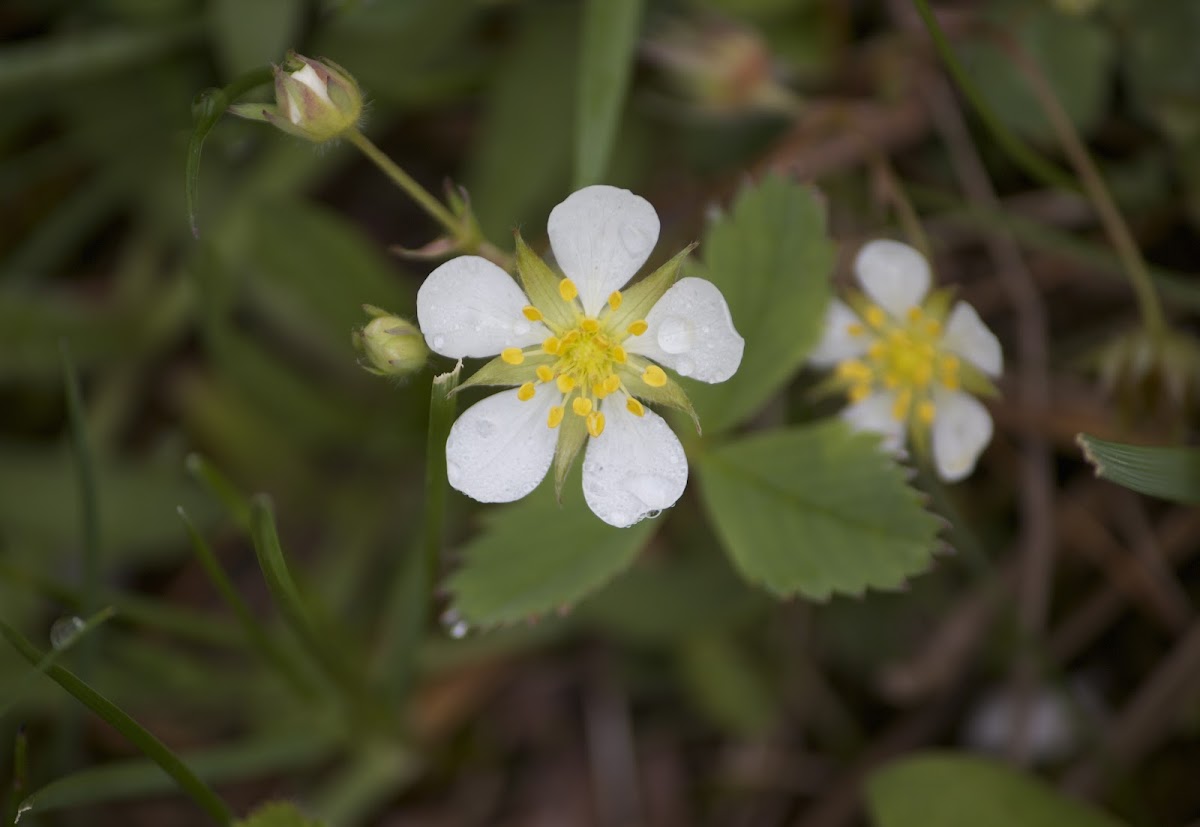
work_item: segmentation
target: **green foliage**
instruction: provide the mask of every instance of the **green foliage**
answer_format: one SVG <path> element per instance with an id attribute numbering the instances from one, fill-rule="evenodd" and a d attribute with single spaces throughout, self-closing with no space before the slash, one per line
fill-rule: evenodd
<path id="1" fill-rule="evenodd" d="M 1099 439 L 1090 435 L 1080 434 L 1077 440 L 1087 459 L 1095 468 L 1096 475 L 1140 493 L 1186 504 L 1200 504 L 1200 449 L 1189 447 L 1153 447 L 1129 445 Z"/>
<path id="2" fill-rule="evenodd" d="M 614 528 L 598 520 L 586 510 L 578 484 L 568 480 L 561 505 L 556 501 L 552 482 L 545 482 L 522 501 L 485 512 L 483 532 L 461 549 L 463 565 L 447 582 L 457 610 L 470 625 L 491 626 L 527 621 L 569 607 L 629 566 L 647 541 L 656 523 L 648 520 L 626 529 Z"/>
<path id="3" fill-rule="evenodd" d="M 824 600 L 832 594 L 860 594 L 868 588 L 896 588 L 931 565 L 939 521 L 923 509 L 916 493 L 905 483 L 902 470 L 879 450 L 874 436 L 852 434 L 840 421 L 745 437 L 704 453 L 699 462 L 703 499 L 717 531 L 742 575 L 783 598 L 797 594 Z"/>
<path id="4" fill-rule="evenodd" d="M 830 276 L 834 262 L 834 248 L 827 235 L 824 204 L 815 190 L 772 175 L 741 192 L 729 211 L 709 228 L 702 247 L 706 277 L 719 287 L 728 302 L 735 326 L 747 342 L 741 365 L 733 378 L 716 386 L 690 381 L 684 383 L 708 435 L 727 430 L 755 412 L 789 381 L 817 341 L 830 293 Z"/>
<path id="5" fill-rule="evenodd" d="M 587 0 L 584 15 L 576 115 L 576 146 L 574 184 L 576 188 L 602 182 L 608 166 L 632 69 L 643 7 L 643 0 Z"/>
<path id="6" fill-rule="evenodd" d="M 244 820 L 236 822 L 236 827 L 325 827 L 325 823 L 307 818 L 293 804 L 284 802 L 276 802 L 264 806 L 258 809 Z"/>
<path id="7" fill-rule="evenodd" d="M 756 661 L 752 653 L 730 635 L 711 634 L 703 636 L 694 636 L 681 642 L 678 658 L 681 680 L 695 704 L 722 728 L 740 737 L 751 739 L 765 735 L 776 721 L 777 709 L 776 697 L 764 664 Z"/>
<path id="8" fill-rule="evenodd" d="M 208 5 L 209 18 L 215 39 L 215 49 L 226 77 L 233 77 L 281 60 L 285 52 L 294 42 L 306 12 L 306 0 L 257 0 L 248 4 L 242 0 L 212 0 Z"/>
<path id="9" fill-rule="evenodd" d="M 1119 827 L 1119 821 L 1059 794 L 1046 784 L 994 761 L 952 753 L 927 753 L 899 761 L 875 773 L 867 781 L 867 796 L 875 827 L 959 827 L 966 818 L 973 827 Z"/>

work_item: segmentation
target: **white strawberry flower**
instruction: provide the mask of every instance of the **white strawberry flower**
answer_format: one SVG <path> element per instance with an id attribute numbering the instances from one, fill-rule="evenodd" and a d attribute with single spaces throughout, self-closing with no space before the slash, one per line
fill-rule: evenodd
<path id="1" fill-rule="evenodd" d="M 949 482 L 968 477 L 993 434 L 993 422 L 986 408 L 972 395 L 995 392 L 990 380 L 1002 373 L 1003 359 L 1000 343 L 971 306 L 959 300 L 948 313 L 949 297 L 943 290 L 930 293 L 931 275 L 928 263 L 916 249 L 896 241 L 878 240 L 866 244 L 855 257 L 854 272 L 865 294 L 850 295 L 848 303 L 833 299 L 826 316 L 824 336 L 809 360 L 820 367 L 834 367 L 835 383 L 847 393 L 850 403 L 841 415 L 854 429 L 879 433 L 887 450 L 900 454 L 906 437 L 921 453 L 930 452 L 939 475 Z"/>
<path id="2" fill-rule="evenodd" d="M 744 347 L 722 294 L 710 281 L 691 277 L 674 280 L 688 249 L 623 293 L 622 289 L 644 264 L 659 238 L 659 218 L 650 203 L 631 192 L 608 186 L 590 186 L 572 194 L 549 214 L 548 233 L 557 264 L 566 276 L 560 278 L 517 237 L 518 285 L 504 270 L 480 256 L 459 256 L 434 269 L 417 294 L 417 318 L 431 350 L 452 358 L 496 356 L 463 385 L 506 385 L 514 388 L 487 397 L 464 412 L 452 427 L 446 446 L 449 483 L 481 503 L 519 500 L 536 488 L 553 464 L 558 487 L 586 441 L 582 488 L 588 506 L 605 523 L 624 528 L 675 504 L 686 486 L 688 468 L 684 449 L 665 421 L 642 403 L 648 401 L 692 411 L 684 393 L 662 368 L 708 383 L 724 382 L 738 370 Z"/>

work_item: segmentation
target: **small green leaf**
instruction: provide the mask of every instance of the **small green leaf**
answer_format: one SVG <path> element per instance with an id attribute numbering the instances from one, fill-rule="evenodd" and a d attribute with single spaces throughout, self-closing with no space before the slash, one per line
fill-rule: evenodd
<path id="1" fill-rule="evenodd" d="M 515 233 L 516 261 L 519 279 L 526 295 L 532 304 L 541 312 L 548 322 L 561 327 L 570 327 L 574 325 L 574 312 L 571 304 L 563 300 L 559 292 L 560 277 L 527 244 L 519 232 Z"/>
<path id="2" fill-rule="evenodd" d="M 894 763 L 871 775 L 867 783 L 867 795 L 873 823 L 878 827 L 956 827 L 968 823 L 974 827 L 1120 827 L 1120 822 L 1104 813 L 1062 796 L 1043 782 L 991 760 L 948 752 L 929 752 Z"/>
<path id="3" fill-rule="evenodd" d="M 806 427 L 780 430 L 735 441 L 702 455 L 700 466 L 703 498 L 723 543 L 744 577 L 783 597 L 799 594 L 822 600 L 833 594 L 860 594 L 867 588 L 897 588 L 908 578 L 930 567 L 939 521 L 922 508 L 917 493 L 905 483 L 902 470 L 880 451 L 875 436 L 851 433 L 842 422 L 832 421 Z"/>
<path id="4" fill-rule="evenodd" d="M 643 9 L 643 0 L 589 0 L 585 5 L 576 109 L 575 189 L 602 181 L 607 171 L 634 60 L 634 55 Z"/>
<path id="5" fill-rule="evenodd" d="M 684 383 L 708 433 L 725 431 L 752 414 L 789 381 L 817 341 L 830 293 L 830 276 L 834 263 L 834 248 L 826 233 L 824 206 L 817 191 L 773 175 L 741 193 L 730 211 L 709 229 L 703 247 L 707 276 L 726 297 L 735 326 L 746 341 L 744 356 L 736 375 L 718 386 L 689 381 Z"/>
<path id="6" fill-rule="evenodd" d="M 468 624 L 490 626 L 524 621 L 571 606 L 629 566 L 656 527 L 650 520 L 622 530 L 603 523 L 586 509 L 575 473 L 567 485 L 561 506 L 555 499 L 553 483 L 546 482 L 520 502 L 486 511 L 484 531 L 462 549 L 463 565 L 450 579 L 449 588 L 454 595 L 456 608 Z"/>
<path id="7" fill-rule="evenodd" d="M 1130 445 L 1106 441 L 1086 434 L 1078 434 L 1077 440 L 1087 459 L 1096 469 L 1096 475 L 1143 494 L 1186 504 L 1200 504 L 1200 449 L 1189 447 L 1151 447 Z"/>
<path id="8" fill-rule="evenodd" d="M 247 818 L 236 823 L 235 827 L 324 827 L 324 823 L 307 818 L 293 804 L 285 802 L 276 802 L 264 806 L 258 809 Z"/>

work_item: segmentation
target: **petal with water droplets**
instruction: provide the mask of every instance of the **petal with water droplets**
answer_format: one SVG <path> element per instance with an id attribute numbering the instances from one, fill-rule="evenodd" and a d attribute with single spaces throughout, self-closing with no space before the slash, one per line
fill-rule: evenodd
<path id="1" fill-rule="evenodd" d="M 624 343 L 628 352 L 645 356 L 673 369 L 681 375 L 711 383 L 722 382 L 732 377 L 741 363 L 745 342 L 736 330 L 726 301 L 718 288 L 704 279 L 688 277 L 680 280 L 667 290 L 646 316 L 647 329 L 642 335 L 628 338 Z"/>
<path id="2" fill-rule="evenodd" d="M 418 323 L 430 348 L 437 353 L 454 358 L 495 356 L 508 347 L 527 347 L 541 341 L 550 334 L 542 324 L 529 322 L 521 313 L 529 300 L 509 275 L 491 261 L 477 256 L 461 256 L 444 263 L 430 274 L 417 293 Z"/>
<path id="3" fill-rule="evenodd" d="M 548 427 L 547 418 L 550 407 L 561 402 L 562 395 L 542 386 L 531 400 L 524 402 L 518 398 L 516 389 L 489 396 L 465 411 L 452 426 L 446 445 L 448 481 L 455 489 L 480 502 L 511 502 L 526 496 L 541 482 L 550 467 L 559 431 Z"/>

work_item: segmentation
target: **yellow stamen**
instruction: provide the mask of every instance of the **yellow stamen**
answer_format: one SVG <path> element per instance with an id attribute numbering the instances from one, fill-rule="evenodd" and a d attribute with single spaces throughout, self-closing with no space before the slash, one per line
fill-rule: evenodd
<path id="1" fill-rule="evenodd" d="M 551 336 L 543 341 L 542 346 L 543 350 L 548 354 L 555 355 L 560 352 L 562 344 L 560 340 L 557 337 Z"/>
<path id="2" fill-rule="evenodd" d="M 647 322 L 643 320 L 637 320 L 630 324 L 627 329 L 628 333 L 633 336 L 639 336 L 645 333 L 648 328 Z"/>
<path id="3" fill-rule="evenodd" d="M 535 385 L 531 382 L 526 382 L 518 388 L 517 396 L 520 401 L 528 401 L 535 396 Z"/>
<path id="4" fill-rule="evenodd" d="M 599 347 L 604 348 L 608 348 L 611 343 L 609 339 L 602 334 L 597 334 L 594 338 L 594 343 Z"/>
<path id="5" fill-rule="evenodd" d="M 605 398 L 608 394 L 608 393 L 605 389 L 603 382 L 597 382 L 592 385 L 592 394 L 599 399 Z"/>
<path id="6" fill-rule="evenodd" d="M 664 371 L 656 365 L 649 365 L 642 374 L 642 378 L 644 382 L 652 387 L 663 387 L 667 382 L 667 377 Z"/>
<path id="7" fill-rule="evenodd" d="M 599 329 L 599 324 L 597 320 L 592 318 L 585 318 L 580 325 L 583 330 L 588 333 L 596 333 Z"/>
<path id="8" fill-rule="evenodd" d="M 858 382 L 867 382 L 872 378 L 873 372 L 871 368 L 863 362 L 856 360 L 847 360 L 838 364 L 835 371 L 837 378 L 844 380 Z"/>
<path id="9" fill-rule="evenodd" d="M 863 401 L 871 395 L 871 386 L 867 384 L 859 384 L 851 387 L 848 392 L 848 398 L 853 403 L 858 403 Z"/>
<path id="10" fill-rule="evenodd" d="M 608 298 L 608 303 L 611 309 L 615 311 L 619 308 L 622 302 L 623 298 L 619 291 L 613 291 Z"/>
<path id="11" fill-rule="evenodd" d="M 586 421 L 586 428 L 589 434 L 593 437 L 599 437 L 604 430 L 605 420 L 603 413 L 597 411 L 588 414 Z"/>
<path id="12" fill-rule="evenodd" d="M 887 346 L 881 341 L 874 341 L 869 347 L 867 353 L 870 359 L 877 361 L 881 361 L 886 354 Z"/>
<path id="13" fill-rule="evenodd" d="M 636 416 L 641 417 L 645 416 L 645 407 L 636 399 L 630 397 L 627 402 L 626 406 L 628 411 Z"/>
<path id="14" fill-rule="evenodd" d="M 616 391 L 621 386 L 621 381 L 619 377 L 614 374 L 606 378 L 603 383 L 603 386 L 606 393 L 610 394 Z"/>
<path id="15" fill-rule="evenodd" d="M 579 339 L 580 335 L 578 328 L 568 332 L 562 339 L 562 344 L 564 347 L 573 343 Z"/>
<path id="16" fill-rule="evenodd" d="M 926 332 L 931 336 L 940 336 L 942 332 L 942 324 L 936 319 L 930 319 L 926 321 L 925 326 Z"/>
<path id="17" fill-rule="evenodd" d="M 905 388 L 897 396 L 893 404 L 892 413 L 894 419 L 902 421 L 906 420 L 912 405 L 912 401 L 913 395 L 911 389 Z"/>
<path id="18" fill-rule="evenodd" d="M 572 409 L 576 415 L 582 416 L 586 416 L 592 411 L 593 405 L 591 398 L 579 396 L 575 398 L 572 403 Z"/>
<path id="19" fill-rule="evenodd" d="M 524 362 L 525 356 L 522 350 L 514 347 L 504 349 L 501 353 L 501 357 L 503 361 L 511 365 L 519 365 Z"/>
<path id="20" fill-rule="evenodd" d="M 571 392 L 576 386 L 576 381 L 571 375 L 561 374 L 557 377 L 556 384 L 559 391 L 565 394 Z"/>
<path id="21" fill-rule="evenodd" d="M 913 324 L 919 321 L 923 317 L 923 312 L 921 308 L 917 306 L 915 306 L 908 309 L 907 314 L 908 321 Z"/>
<path id="22" fill-rule="evenodd" d="M 536 369 L 536 374 L 539 380 L 544 383 L 550 382 L 554 377 L 553 369 L 546 365 L 539 365 Z"/>
<path id="23" fill-rule="evenodd" d="M 878 330 L 883 328 L 886 325 L 887 317 L 886 313 L 879 306 L 871 305 L 866 310 L 864 316 L 867 323 L 872 327 Z"/>
<path id="24" fill-rule="evenodd" d="M 935 418 L 936 412 L 936 405 L 930 400 L 924 400 L 917 405 L 916 412 L 917 418 L 920 423 L 927 426 L 932 424 Z"/>
<path id="25" fill-rule="evenodd" d="M 553 429 L 559 426 L 564 418 L 565 412 L 564 407 L 555 405 L 550 408 L 548 416 L 548 427 Z"/>
<path id="26" fill-rule="evenodd" d="M 858 337 L 863 335 L 867 332 L 865 326 L 860 323 L 855 322 L 848 325 L 846 329 L 848 334 L 853 337 Z"/>
<path id="27" fill-rule="evenodd" d="M 627 362 L 627 352 L 621 345 L 616 345 L 612 347 L 610 354 L 612 359 L 619 364 L 623 364 Z"/>
<path id="28" fill-rule="evenodd" d="M 537 322 L 542 320 L 543 316 L 541 312 L 536 307 L 529 305 L 523 308 L 522 313 L 526 319 L 532 322 Z"/>
<path id="29" fill-rule="evenodd" d="M 559 293 L 563 300 L 569 302 L 575 299 L 578 294 L 578 289 L 574 283 L 569 279 L 563 279 L 559 284 Z"/>

